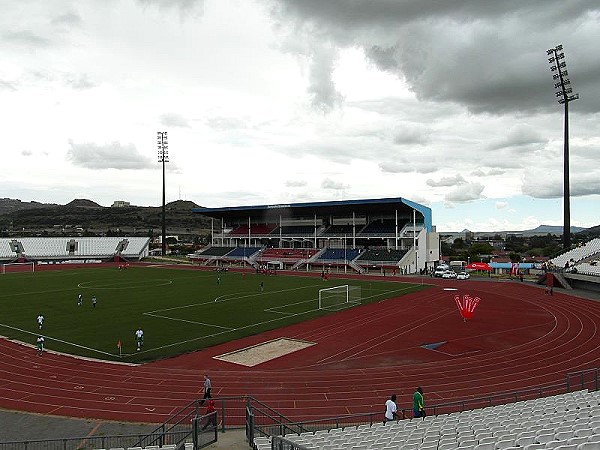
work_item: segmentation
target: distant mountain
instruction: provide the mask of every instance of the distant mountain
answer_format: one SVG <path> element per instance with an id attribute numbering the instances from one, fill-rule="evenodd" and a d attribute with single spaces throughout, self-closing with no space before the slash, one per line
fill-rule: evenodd
<path id="1" fill-rule="evenodd" d="M 440 232 L 444 235 L 465 235 L 468 233 L 473 233 L 478 236 L 489 236 L 498 235 L 502 236 L 511 235 L 521 235 L 529 237 L 534 236 L 544 236 L 548 234 L 559 236 L 561 236 L 564 228 L 561 226 L 541 225 L 533 229 L 520 231 L 511 230 L 513 231 L 507 231 L 475 232 L 465 229 L 460 232 Z M 571 226 L 571 233 L 588 232 L 592 234 L 600 234 L 600 225 L 590 228 L 586 228 Z"/>
<path id="2" fill-rule="evenodd" d="M 522 234 L 527 236 L 542 235 L 552 234 L 557 235 L 562 235 L 563 231 L 563 227 L 561 226 L 540 225 L 534 229 L 528 230 L 523 231 Z M 587 229 L 585 228 L 572 226 L 570 229 L 572 233 L 578 233 Z"/>

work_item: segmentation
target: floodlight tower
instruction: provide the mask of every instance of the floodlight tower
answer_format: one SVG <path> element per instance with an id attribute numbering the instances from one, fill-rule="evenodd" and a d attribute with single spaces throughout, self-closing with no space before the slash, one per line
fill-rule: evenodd
<path id="1" fill-rule="evenodd" d="M 570 195 L 569 172 L 569 134 L 568 103 L 579 98 L 579 94 L 573 94 L 566 67 L 565 57 L 562 44 L 548 50 L 547 49 L 548 61 L 551 65 L 551 69 L 555 83 L 556 95 L 559 103 L 564 105 L 564 131 L 563 182 L 564 223 L 563 228 L 563 249 L 569 249 L 571 244 L 570 229 Z"/>
<path id="2" fill-rule="evenodd" d="M 162 256 L 166 256 L 166 225 L 165 202 L 165 163 L 169 162 L 168 155 L 168 139 L 167 132 L 157 132 L 158 161 L 160 163 L 162 163 L 162 237 L 161 241 L 162 245 Z"/>

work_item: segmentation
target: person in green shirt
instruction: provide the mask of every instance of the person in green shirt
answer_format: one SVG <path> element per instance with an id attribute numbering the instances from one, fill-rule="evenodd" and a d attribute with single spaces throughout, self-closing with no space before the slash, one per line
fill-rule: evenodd
<path id="1" fill-rule="evenodd" d="M 421 387 L 417 387 L 417 388 L 413 395 L 413 412 L 414 418 L 422 417 L 423 419 L 427 416 L 424 408 L 424 404 L 423 391 Z"/>

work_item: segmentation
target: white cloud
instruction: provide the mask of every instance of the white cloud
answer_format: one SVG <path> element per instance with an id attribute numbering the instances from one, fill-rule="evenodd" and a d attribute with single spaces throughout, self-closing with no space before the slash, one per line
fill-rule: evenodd
<path id="1" fill-rule="evenodd" d="M 338 191 L 348 189 L 349 186 L 341 182 L 335 181 L 331 179 L 327 178 L 322 181 L 321 186 L 324 189 L 332 190 L 336 190 Z"/>
<path id="2" fill-rule="evenodd" d="M 303 180 L 289 180 L 285 182 L 285 186 L 287 187 L 296 188 L 303 187 L 307 186 L 307 182 Z"/>
<path id="3" fill-rule="evenodd" d="M 465 184 L 466 182 L 464 178 L 458 174 L 452 177 L 444 177 L 439 180 L 428 179 L 426 182 L 427 185 L 433 187 L 451 187 Z"/>
<path id="4" fill-rule="evenodd" d="M 93 143 L 75 143 L 70 140 L 67 155 L 67 159 L 76 166 L 89 169 L 116 169 L 120 170 L 129 169 L 144 169 L 153 168 L 154 166 L 149 158 L 140 154 L 133 144 L 122 145 L 121 143 L 117 142 L 101 145 Z"/>
<path id="5" fill-rule="evenodd" d="M 471 183 L 467 183 L 461 184 L 455 188 L 444 197 L 446 201 L 460 203 L 464 202 L 468 202 L 476 200 L 483 198 L 482 194 L 484 187 L 482 184 L 475 182 Z"/>
<path id="6" fill-rule="evenodd" d="M 188 120 L 180 114 L 174 113 L 167 113 L 160 116 L 160 121 L 161 125 L 168 127 L 176 127 L 189 128 L 190 124 Z"/>

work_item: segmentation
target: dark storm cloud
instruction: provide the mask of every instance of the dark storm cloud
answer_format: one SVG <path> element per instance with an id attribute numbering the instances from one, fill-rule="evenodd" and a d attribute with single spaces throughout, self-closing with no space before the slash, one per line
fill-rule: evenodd
<path id="1" fill-rule="evenodd" d="M 595 41 L 589 37 L 598 33 L 600 10 L 599 2 L 590 0 L 535 0 L 524 2 L 517 0 L 461 0 L 444 2 L 437 0 L 271 0 L 273 14 L 284 28 L 287 24 L 300 39 L 307 35 L 318 35 L 311 45 L 336 45 L 340 47 L 360 46 L 369 60 L 380 69 L 394 74 L 406 82 L 419 99 L 437 102 L 449 102 L 466 106 L 471 112 L 501 114 L 517 111 L 532 113 L 552 108 L 554 99 L 553 85 L 545 50 L 563 42 L 575 89 L 585 89 L 587 100 L 582 96 L 579 107 L 581 111 L 599 111 L 600 78 L 597 62 L 590 62 L 589 55 L 595 53 Z M 322 68 L 321 80 L 332 65 L 327 60 Z"/>
<path id="2" fill-rule="evenodd" d="M 75 143 L 70 140 L 67 155 L 67 160 L 71 161 L 74 165 L 90 169 L 116 169 L 120 170 L 131 169 L 135 170 L 152 168 L 157 167 L 149 158 L 139 153 L 134 144 L 123 145 L 118 142 L 113 142 L 109 144 L 100 145 L 95 143 Z"/>

